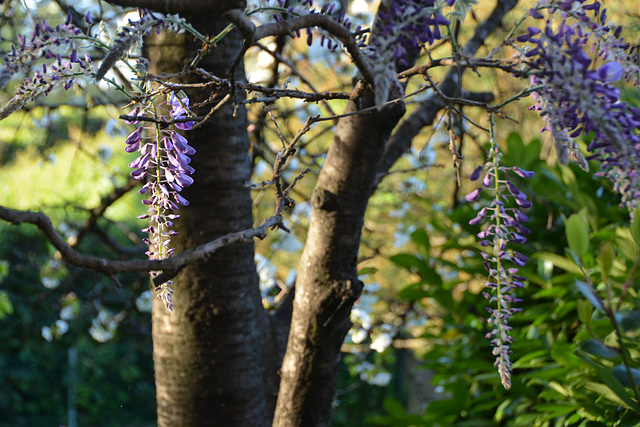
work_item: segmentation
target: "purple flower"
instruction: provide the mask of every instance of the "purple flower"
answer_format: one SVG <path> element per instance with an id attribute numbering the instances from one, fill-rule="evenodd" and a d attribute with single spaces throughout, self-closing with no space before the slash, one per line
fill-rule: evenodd
<path id="1" fill-rule="evenodd" d="M 495 365 L 498 369 L 503 386 L 508 389 L 511 385 L 510 343 L 514 340 L 508 335 L 511 328 L 508 324 L 508 319 L 520 309 L 510 307 L 521 300 L 513 295 L 515 290 L 523 286 L 523 278 L 517 275 L 518 269 L 526 264 L 528 257 L 513 249 L 510 245 L 526 243 L 530 230 L 521 224 L 529 219 L 517 208 L 512 207 L 514 203 L 518 206 L 525 204 L 531 206 L 526 194 L 508 179 L 516 175 L 523 178 L 530 178 L 536 174 L 517 167 L 503 167 L 499 165 L 500 154 L 499 147 L 495 141 L 493 117 L 491 123 L 491 136 L 492 146 L 490 152 L 490 157 L 485 165 L 488 169 L 483 182 L 486 191 L 495 193 L 489 205 L 482 208 L 475 218 L 468 222 L 472 225 L 487 223 L 487 228 L 477 234 L 480 246 L 488 249 L 480 253 L 484 260 L 483 264 L 488 274 L 489 280 L 485 281 L 485 285 L 491 292 L 482 293 L 496 308 L 489 308 L 492 317 L 487 321 L 495 327 L 486 335 L 491 341 L 496 359 Z M 478 201 L 482 186 L 469 193 L 466 198 L 469 202 Z M 475 169 L 470 178 L 477 181 L 482 167 Z M 494 179 L 496 184 L 496 188 L 490 188 Z"/>
<path id="2" fill-rule="evenodd" d="M 478 188 L 468 193 L 465 197 L 465 199 L 470 202 L 476 201 L 478 200 L 480 196 L 481 190 L 482 189 Z"/>
<path id="3" fill-rule="evenodd" d="M 483 167 L 482 165 L 477 167 L 476 167 L 470 176 L 470 181 L 475 181 L 479 179 Z"/>
<path id="4" fill-rule="evenodd" d="M 195 153 L 195 149 L 189 145 L 187 139 L 174 130 L 162 128 L 156 123 L 148 123 L 139 127 L 127 137 L 125 151 L 129 152 L 140 151 L 140 156 L 128 165 L 133 169 L 131 175 L 137 179 L 149 178 L 149 181 L 138 191 L 148 196 L 142 203 L 148 206 L 148 214 L 143 216 L 150 224 L 142 230 L 150 236 L 143 240 L 150 246 L 147 255 L 152 259 L 163 259 L 171 256 L 174 250 L 169 247 L 171 237 L 178 234 L 172 230 L 173 220 L 180 216 L 174 212 L 181 206 L 189 206 L 189 201 L 179 193 L 194 182 L 189 175 L 194 173 L 194 169 L 188 164 L 192 161 L 189 156 Z M 186 96 L 179 100 L 173 95 L 166 103 L 172 108 L 169 116 L 155 117 L 166 121 L 185 116 L 190 100 Z M 171 282 L 167 282 L 156 289 L 157 296 L 162 299 L 168 309 L 173 309 Z M 136 107 L 130 115 L 135 117 L 142 116 L 141 110 L 152 111 L 159 111 L 161 106 L 154 106 L 150 104 L 144 108 Z M 150 129 L 149 134 L 158 135 L 152 140 L 143 144 L 142 133 L 146 127 Z M 193 122 L 182 123 L 180 129 L 190 128 Z M 127 123 L 138 124 L 140 120 L 127 120 Z M 152 278 L 160 272 L 151 272 Z"/>
<path id="5" fill-rule="evenodd" d="M 141 115 L 140 112 L 140 107 L 136 107 L 127 115 L 133 117 L 137 117 Z M 138 120 L 124 120 L 125 123 L 130 124 L 137 124 L 141 122 Z"/>
<path id="6" fill-rule="evenodd" d="M 173 92 L 169 103 L 170 103 L 172 109 L 170 114 L 173 120 L 181 120 L 187 118 L 187 110 L 184 108 L 188 108 L 189 104 L 189 99 L 186 97 L 178 99 Z M 174 123 L 175 127 L 182 130 L 190 130 L 193 126 L 195 122 L 193 121 L 187 121 L 189 122 Z"/>
<path id="7" fill-rule="evenodd" d="M 531 82 L 535 88 L 535 107 L 547 123 L 545 130 L 550 132 L 555 143 L 558 159 L 562 164 L 572 160 L 585 170 L 588 170 L 587 158 L 600 161 L 605 175 L 613 182 L 614 189 L 622 195 L 622 203 L 633 212 L 640 201 L 640 136 L 637 131 L 639 123 L 633 108 L 620 101 L 620 90 L 611 84 L 623 78 L 636 84 L 640 84 L 640 68 L 637 51 L 632 51 L 630 44 L 621 40 L 619 27 L 613 30 L 606 22 L 605 9 L 598 15 L 601 5 L 597 2 L 586 5 L 581 1 L 577 8 L 572 1 L 549 4 L 550 12 L 557 7 L 563 10 L 559 25 L 548 20 L 544 31 L 527 39 L 534 46 L 527 54 L 529 65 L 534 72 Z M 593 138 L 588 148 L 593 154 L 585 159 L 574 140 L 578 136 L 593 133 Z M 596 70 L 592 69 L 592 52 L 605 63 Z M 531 204 L 527 201 L 521 201 L 519 205 L 526 208 Z M 538 19 L 539 11 L 529 13 Z"/>
<path id="8" fill-rule="evenodd" d="M 597 71 L 597 75 L 600 80 L 604 82 L 612 82 L 617 81 L 621 79 L 625 71 L 622 65 L 615 61 L 611 61 L 601 66 Z"/>
<path id="9" fill-rule="evenodd" d="M 532 7 L 529 11 L 530 16 L 534 18 L 535 19 L 543 19 L 544 17 L 537 9 L 533 8 Z"/>

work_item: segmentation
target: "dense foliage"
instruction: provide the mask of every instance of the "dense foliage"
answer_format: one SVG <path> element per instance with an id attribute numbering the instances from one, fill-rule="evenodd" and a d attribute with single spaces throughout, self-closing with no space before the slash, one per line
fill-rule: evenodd
<path id="1" fill-rule="evenodd" d="M 638 90 L 622 88 L 640 80 L 637 50 L 624 39 L 623 27 L 612 26 L 599 2 L 546 1 L 530 4 L 502 45 L 509 48 L 514 60 L 477 65 L 495 69 L 478 81 L 491 84 L 501 68 L 530 84 L 502 97 L 499 108 L 471 102 L 447 105 L 433 131 L 446 137 L 439 147 L 435 135 L 415 140 L 402 170 L 387 176 L 371 199 L 360 251 L 359 276 L 367 285 L 352 313 L 333 417 L 335 425 L 441 426 L 636 425 L 640 420 L 640 310 L 638 302 L 640 158 Z M 199 119 L 191 110 L 187 85 L 148 74 L 148 61 L 140 56 L 138 42 L 158 31 L 187 32 L 208 49 L 228 33 L 207 38 L 179 16 L 140 11 L 137 19 L 117 27 L 112 9 L 99 13 L 106 20 L 97 25 L 93 14 L 66 10 L 67 18 L 55 26 L 37 19 L 27 38 L 18 22 L 3 17 L 3 27 L 9 34 L 0 85 L 12 91 L 0 111 L 4 135 L 14 135 L 2 145 L 0 185 L 8 187 L 2 204 L 22 209 L 45 209 L 70 246 L 101 258 L 141 259 L 140 239 L 147 245 L 147 258 L 158 262 L 172 258 L 173 222 L 189 203 L 180 192 L 193 183 L 191 158 L 198 155 L 186 138 Z M 69 266 L 46 239 L 27 226 L 0 225 L 0 319 L 4 345 L 0 355 L 0 383 L 5 384 L 0 409 L 12 425 L 152 425 L 155 415 L 149 313 L 154 294 L 173 310 L 172 281 L 161 269 L 147 268 L 156 284 L 148 291 L 148 277 L 130 272 L 107 276 Z M 332 87 L 320 75 L 323 107 L 330 112 L 344 105 L 350 83 L 337 47 L 341 45 L 374 89 L 374 109 L 381 111 L 406 96 L 407 104 L 428 87 L 438 92 L 428 71 L 422 71 L 429 84 L 417 87 L 400 73 L 411 65 L 406 61 L 439 41 L 451 41 L 451 58 L 463 54 L 457 40 L 473 1 L 420 2 L 397 0 L 379 14 L 370 45 L 364 32 L 327 4 L 267 2 L 248 11 L 280 22 L 308 17 L 333 17 L 338 28 L 310 25 L 305 37 L 293 41 L 301 68 L 321 64 L 317 71 L 337 78 Z M 273 99 L 250 101 L 253 164 L 256 217 L 268 217 L 265 199 L 277 207 L 269 227 L 289 231 L 282 221 L 284 214 L 294 227 L 290 235 L 272 233 L 258 247 L 257 264 L 264 307 L 275 314 L 296 278 L 294 267 L 308 228 L 309 168 L 321 168 L 331 126 L 313 132 L 307 143 L 301 138 L 321 121 L 316 104 L 300 106 L 307 93 L 286 86 L 281 91 L 248 84 L 239 87 Z M 551 137 L 560 165 L 549 160 L 549 140 L 536 138 L 502 119 L 515 111 L 519 120 Z M 418 370 L 432 373 L 429 398 L 414 404 L 411 379 Z M 73 88 L 91 106 L 51 108 L 42 100 L 70 101 Z M 72 189 L 62 196 L 33 186 L 33 182 L 50 180 Z M 314 33 L 328 52 L 324 62 L 314 56 Z M 101 103 L 128 107 L 118 123 L 111 108 L 92 107 Z M 199 71 L 211 86 L 237 84 Z M 512 103 L 533 94 L 530 113 Z M 103 92 L 91 92 L 89 85 L 103 79 Z M 117 198 L 98 200 L 116 188 Z M 453 169 L 439 169 L 453 157 Z M 102 54 L 100 66 L 94 65 L 96 51 Z M 256 227 L 248 237 L 265 236 Z M 26 176 L 23 190 L 14 182 Z M 136 179 L 145 182 L 135 195 Z"/>

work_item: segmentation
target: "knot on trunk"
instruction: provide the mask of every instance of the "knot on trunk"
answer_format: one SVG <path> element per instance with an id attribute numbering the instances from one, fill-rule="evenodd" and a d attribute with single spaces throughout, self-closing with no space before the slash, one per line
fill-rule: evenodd
<path id="1" fill-rule="evenodd" d="M 340 202 L 337 196 L 329 191 L 325 189 L 321 188 L 316 188 L 313 192 L 311 196 L 310 201 L 312 207 L 323 210 L 328 211 L 340 211 Z"/>

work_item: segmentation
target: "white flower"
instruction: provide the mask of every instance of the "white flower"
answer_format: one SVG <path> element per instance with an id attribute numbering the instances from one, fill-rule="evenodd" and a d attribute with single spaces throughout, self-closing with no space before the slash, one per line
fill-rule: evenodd
<path id="1" fill-rule="evenodd" d="M 366 339 L 368 335 L 366 331 L 362 329 L 352 330 L 351 336 L 351 341 L 355 344 L 357 344 L 361 343 Z"/>
<path id="2" fill-rule="evenodd" d="M 74 318 L 76 314 L 74 308 L 70 305 L 63 307 L 60 312 L 60 319 L 65 320 L 70 320 Z"/>
<path id="3" fill-rule="evenodd" d="M 372 320 L 370 315 L 364 310 L 358 307 L 352 310 L 351 315 L 351 321 L 356 324 L 360 324 L 363 329 L 367 330 L 371 328 L 372 324 Z"/>
<path id="4" fill-rule="evenodd" d="M 60 284 L 60 280 L 59 278 L 49 277 L 46 276 L 42 278 L 42 283 L 45 287 L 49 289 L 53 289 L 57 288 Z"/>
<path id="5" fill-rule="evenodd" d="M 57 319 L 55 323 L 56 327 L 56 331 L 57 335 L 63 335 L 67 332 L 69 328 L 69 323 L 64 320 Z"/>
<path id="6" fill-rule="evenodd" d="M 367 381 L 369 384 L 381 387 L 383 387 L 387 386 L 390 382 L 392 378 L 392 377 L 391 373 L 387 372 L 377 372 L 369 378 L 368 377 Z"/>
<path id="7" fill-rule="evenodd" d="M 152 306 L 153 296 L 151 290 L 145 290 L 136 300 L 136 305 L 137 309 L 141 312 L 151 312 Z"/>
<path id="8" fill-rule="evenodd" d="M 384 333 L 382 333 L 375 338 L 371 344 L 370 348 L 380 353 L 381 353 L 392 344 L 393 341 L 391 335 Z"/>
<path id="9" fill-rule="evenodd" d="M 53 333 L 50 327 L 46 326 L 44 327 L 42 327 L 41 334 L 44 339 L 48 342 L 51 342 L 53 339 Z"/>

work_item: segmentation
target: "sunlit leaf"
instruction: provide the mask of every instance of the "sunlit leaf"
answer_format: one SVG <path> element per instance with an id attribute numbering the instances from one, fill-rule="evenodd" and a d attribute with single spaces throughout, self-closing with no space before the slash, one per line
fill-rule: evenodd
<path id="1" fill-rule="evenodd" d="M 640 246 L 640 206 L 639 204 L 636 208 L 634 215 L 634 219 L 631 224 L 631 232 L 636 244 Z"/>
<path id="2" fill-rule="evenodd" d="M 574 253 L 580 257 L 586 254 L 589 249 L 589 230 L 587 226 L 578 214 L 574 214 L 565 221 L 566 233 L 567 240 L 569 247 Z"/>
<path id="3" fill-rule="evenodd" d="M 614 262 L 616 255 L 615 249 L 610 242 L 603 242 L 600 248 L 598 256 L 598 263 L 602 272 L 605 277 L 608 277 Z"/>
<path id="4" fill-rule="evenodd" d="M 582 274 L 580 268 L 572 261 L 563 256 L 556 254 L 545 252 L 540 252 L 533 255 L 532 258 L 536 259 L 534 258 L 552 262 L 556 266 L 565 270 L 572 273 Z"/>
<path id="5" fill-rule="evenodd" d="M 624 228 L 618 227 L 616 230 L 616 237 L 615 242 L 616 246 L 622 255 L 629 260 L 634 261 L 637 259 L 639 252 L 639 248 L 634 239 L 631 232 L 628 228 Z"/>
<path id="6" fill-rule="evenodd" d="M 593 306 L 586 300 L 581 299 L 577 301 L 577 308 L 578 318 L 583 324 L 588 325 L 590 324 L 593 311 Z"/>
<path id="7" fill-rule="evenodd" d="M 377 268 L 373 267 L 364 267 L 358 270 L 358 276 L 362 276 L 375 273 L 379 270 Z"/>

